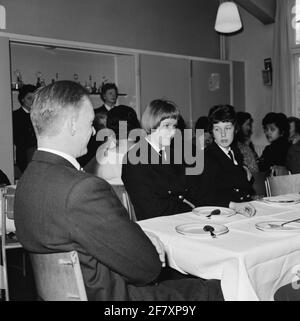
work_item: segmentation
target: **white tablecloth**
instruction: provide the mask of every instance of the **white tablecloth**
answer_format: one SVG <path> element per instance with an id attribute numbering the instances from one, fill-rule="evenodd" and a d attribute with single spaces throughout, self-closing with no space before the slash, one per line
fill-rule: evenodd
<path id="1" fill-rule="evenodd" d="M 190 212 L 176 215 L 160 217 L 137 222 L 144 230 L 153 232 L 161 239 L 165 246 L 170 266 L 183 273 L 189 273 L 207 279 L 220 279 L 223 293 L 225 300 L 273 300 L 274 293 L 280 286 L 295 281 L 295 269 L 300 267 L 300 233 L 265 232 L 256 229 L 255 224 L 266 220 L 281 219 L 288 220 L 300 217 L 300 204 L 288 205 L 267 204 L 260 201 L 253 201 L 252 203 L 258 211 L 253 218 L 247 218 L 241 215 L 237 215 L 227 218 L 223 218 L 219 216 L 214 216 L 209 220 L 196 215 Z M 213 239 L 209 236 L 205 237 L 191 237 L 177 233 L 175 229 L 177 225 L 191 222 L 212 223 L 217 223 L 225 225 L 229 228 L 229 232 Z"/>

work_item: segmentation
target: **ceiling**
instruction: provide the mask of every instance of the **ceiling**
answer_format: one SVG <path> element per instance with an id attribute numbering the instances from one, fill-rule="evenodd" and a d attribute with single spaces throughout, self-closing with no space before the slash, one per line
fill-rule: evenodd
<path id="1" fill-rule="evenodd" d="M 259 20 L 263 23 L 266 24 L 270 24 L 275 22 L 276 4 L 276 0 L 235 0 L 236 3 L 242 7 Z"/>

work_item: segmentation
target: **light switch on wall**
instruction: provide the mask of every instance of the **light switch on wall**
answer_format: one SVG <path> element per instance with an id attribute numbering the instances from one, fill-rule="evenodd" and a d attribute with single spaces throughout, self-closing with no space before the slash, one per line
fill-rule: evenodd
<path id="1" fill-rule="evenodd" d="M 220 74 L 218 73 L 211 73 L 209 79 L 209 84 L 208 86 L 210 91 L 214 91 L 219 89 L 220 87 Z"/>
<path id="2" fill-rule="evenodd" d="M 6 11 L 4 6 L 0 5 L 0 29 L 6 29 Z"/>

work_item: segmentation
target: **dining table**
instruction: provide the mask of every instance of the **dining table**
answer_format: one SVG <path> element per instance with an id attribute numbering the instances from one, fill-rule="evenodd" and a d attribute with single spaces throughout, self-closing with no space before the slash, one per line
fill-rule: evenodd
<path id="1" fill-rule="evenodd" d="M 273 301 L 276 290 L 286 284 L 300 288 L 299 280 L 300 268 L 300 194 L 288 194 L 277 197 L 265 198 L 249 202 L 257 211 L 251 218 L 237 213 L 230 214 L 226 209 L 219 208 L 227 215 L 213 215 L 208 217 L 207 212 L 201 210 L 206 208 L 197 208 L 190 212 L 167 216 L 156 217 L 136 222 L 145 230 L 151 232 L 158 236 L 165 248 L 167 261 L 170 266 L 182 273 L 200 277 L 206 279 L 219 279 L 225 301 Z M 213 226 L 215 231 L 221 231 L 214 236 L 209 231 L 203 232 L 205 226 Z M 299 221 L 281 226 L 284 222 L 297 219 Z M 209 209 L 219 209 L 215 205 Z"/>

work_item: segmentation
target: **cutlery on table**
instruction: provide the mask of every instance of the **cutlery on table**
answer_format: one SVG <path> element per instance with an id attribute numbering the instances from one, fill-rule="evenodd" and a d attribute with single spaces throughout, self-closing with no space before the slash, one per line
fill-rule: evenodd
<path id="1" fill-rule="evenodd" d="M 273 224 L 269 223 L 268 225 L 272 228 L 280 228 L 287 224 L 294 222 L 300 221 L 300 218 L 292 220 L 290 220 L 280 224 Z"/>
<path id="2" fill-rule="evenodd" d="M 215 210 L 211 211 L 211 213 L 205 217 L 209 218 L 213 215 L 220 215 L 221 213 L 222 212 L 218 209 L 213 209 Z"/>
<path id="3" fill-rule="evenodd" d="M 181 195 L 179 195 L 178 198 L 188 205 L 189 205 L 193 210 L 196 206 L 187 200 Z"/>
<path id="4" fill-rule="evenodd" d="M 210 236 L 211 234 L 212 238 L 216 238 L 216 236 L 214 232 L 215 229 L 213 229 L 215 228 L 209 225 L 205 225 L 203 228 L 204 231 L 206 232 L 210 232 Z"/>

